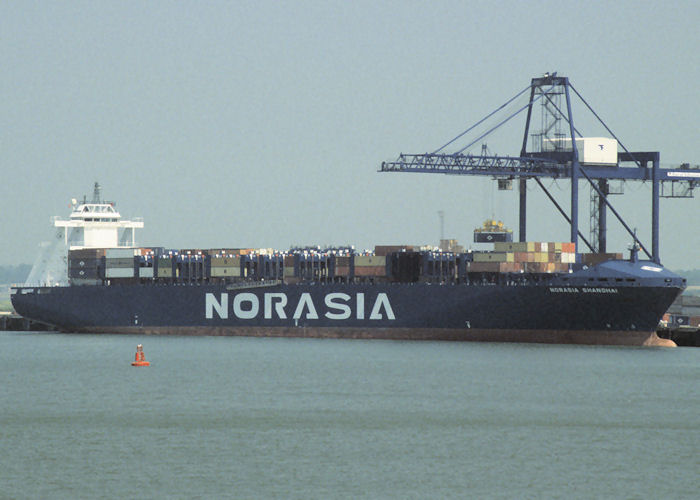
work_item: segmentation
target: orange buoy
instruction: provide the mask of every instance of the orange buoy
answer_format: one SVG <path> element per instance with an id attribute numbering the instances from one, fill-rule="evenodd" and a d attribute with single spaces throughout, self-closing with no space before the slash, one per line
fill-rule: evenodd
<path id="1" fill-rule="evenodd" d="M 145 355 L 143 351 L 143 348 L 141 344 L 138 344 L 137 347 L 135 357 L 135 361 L 130 364 L 133 366 L 150 366 L 149 362 L 145 360 Z"/>

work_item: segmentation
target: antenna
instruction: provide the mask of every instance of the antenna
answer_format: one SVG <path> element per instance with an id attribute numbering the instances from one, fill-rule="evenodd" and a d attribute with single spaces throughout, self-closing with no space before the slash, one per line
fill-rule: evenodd
<path id="1" fill-rule="evenodd" d="M 94 187 L 93 198 L 92 203 L 101 203 L 101 188 L 98 182 L 94 182 Z"/>
<path id="2" fill-rule="evenodd" d="M 441 210 L 437 212 L 440 220 L 440 241 L 444 240 L 444 212 L 445 211 Z"/>

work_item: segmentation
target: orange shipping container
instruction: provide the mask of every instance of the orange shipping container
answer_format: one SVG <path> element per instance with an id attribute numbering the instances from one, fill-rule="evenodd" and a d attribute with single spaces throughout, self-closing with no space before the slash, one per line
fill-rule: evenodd
<path id="1" fill-rule="evenodd" d="M 571 242 L 563 242 L 562 245 L 562 252 L 571 252 L 569 253 L 575 252 L 575 244 Z"/>
<path id="2" fill-rule="evenodd" d="M 512 262 L 506 262 L 504 263 L 500 263 L 499 270 L 501 272 L 519 272 L 523 271 L 524 267 L 524 263 Z"/>

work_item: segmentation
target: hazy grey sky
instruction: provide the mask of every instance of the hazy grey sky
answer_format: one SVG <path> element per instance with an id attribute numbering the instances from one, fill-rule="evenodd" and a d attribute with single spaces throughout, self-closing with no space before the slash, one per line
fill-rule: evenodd
<path id="1" fill-rule="evenodd" d="M 630 150 L 660 150 L 663 166 L 700 162 L 700 42 L 698 1 L 661 2 L 651 1 L 578 2 L 558 1 L 363 2 L 157 2 L 3 2 L 0 6 L 0 46 L 1 228 L 0 263 L 32 263 L 40 242 L 51 238 L 50 216 L 69 216 L 69 199 L 90 193 L 96 179 L 125 216 L 143 216 L 146 222 L 138 243 L 165 247 L 288 247 L 295 244 L 353 244 L 361 248 L 393 243 L 436 244 L 440 234 L 438 210 L 445 210 L 445 235 L 469 243 L 474 228 L 493 213 L 517 231 L 517 191 L 497 193 L 488 179 L 431 175 L 377 173 L 380 163 L 402 153 L 434 150 L 528 85 L 531 78 L 550 70 L 566 75 Z M 700 267 L 700 200 L 662 200 L 661 258 L 671 268 Z M 533 184 L 529 200 L 529 240 L 567 241 L 569 228 Z M 627 184 L 626 195 L 613 201 L 649 245 L 650 184 Z M 487 140 L 490 149 L 500 154 L 518 155 L 524 115 L 504 135 Z M 610 217 L 609 250 L 624 250 L 630 240 Z M 581 224 L 588 231 L 588 187 L 581 188 Z M 560 180 L 552 187 L 560 200 L 568 207 L 569 182 Z"/>

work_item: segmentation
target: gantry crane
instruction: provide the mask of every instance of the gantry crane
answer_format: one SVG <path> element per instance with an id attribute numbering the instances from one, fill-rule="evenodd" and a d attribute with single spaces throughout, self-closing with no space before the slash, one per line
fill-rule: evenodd
<path id="1" fill-rule="evenodd" d="M 519 241 L 526 241 L 527 183 L 530 179 L 538 184 L 571 226 L 570 241 L 576 245 L 577 253 L 579 236 L 592 252 L 606 252 L 607 208 L 611 211 L 645 254 L 654 262 L 659 263 L 659 197 L 693 197 L 693 190 L 700 185 L 700 167 L 683 164 L 674 169 L 660 168 L 660 152 L 630 152 L 573 86 L 567 77 L 546 73 L 543 77 L 533 78 L 528 86 L 484 118 L 433 152 L 421 154 L 400 154 L 397 160 L 381 164 L 380 172 L 414 172 L 488 176 L 498 179 L 519 179 Z M 651 253 L 646 248 L 608 200 L 610 180 L 647 181 L 652 182 Z M 468 149 L 525 110 L 527 115 L 520 156 L 479 155 L 465 154 Z M 575 127 L 572 112 L 571 90 L 575 93 L 617 143 L 602 138 L 593 147 L 608 148 L 614 146 L 613 162 L 603 161 L 594 153 L 582 158 L 590 145 Z M 581 179 L 588 181 L 598 198 L 596 209 L 598 246 L 594 247 L 579 230 L 579 183 Z M 445 153 L 445 149 L 530 90 L 529 102 L 454 153 Z M 542 183 L 543 178 L 567 178 L 571 180 L 570 215 L 564 210 Z M 541 100 L 542 118 L 542 129 L 530 136 L 532 146 L 528 147 L 533 105 Z M 560 100 L 563 95 L 565 111 Z M 617 144 L 623 151 L 617 153 Z"/>

